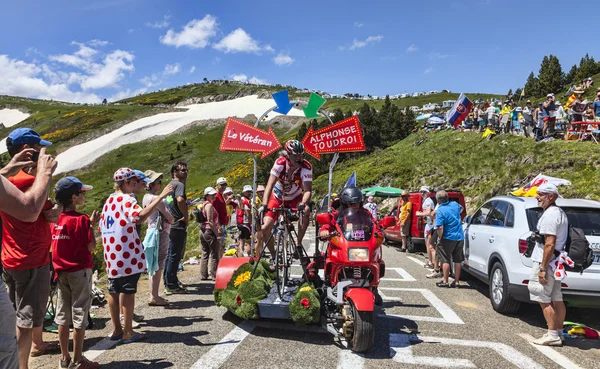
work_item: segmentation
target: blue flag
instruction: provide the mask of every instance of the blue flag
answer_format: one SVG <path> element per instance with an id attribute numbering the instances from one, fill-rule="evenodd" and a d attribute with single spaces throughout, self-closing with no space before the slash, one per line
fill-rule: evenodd
<path id="1" fill-rule="evenodd" d="M 353 173 L 348 179 L 345 185 L 345 187 L 356 187 L 356 171 L 353 172 Z"/>

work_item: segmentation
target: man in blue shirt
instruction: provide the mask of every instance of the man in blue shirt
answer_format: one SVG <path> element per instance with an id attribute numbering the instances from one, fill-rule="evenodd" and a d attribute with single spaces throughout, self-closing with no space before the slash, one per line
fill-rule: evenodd
<path id="1" fill-rule="evenodd" d="M 450 202 L 446 191 L 442 190 L 436 193 L 436 198 L 439 206 L 436 212 L 435 226 L 438 231 L 439 241 L 437 245 L 436 254 L 442 264 L 443 274 L 443 280 L 435 284 L 439 287 L 460 287 L 459 283 L 461 270 L 461 263 L 464 259 L 463 247 L 464 245 L 464 233 L 462 227 L 461 213 L 462 207 L 456 202 Z M 451 258 L 454 265 L 455 280 L 449 286 L 448 281 L 450 270 Z"/>

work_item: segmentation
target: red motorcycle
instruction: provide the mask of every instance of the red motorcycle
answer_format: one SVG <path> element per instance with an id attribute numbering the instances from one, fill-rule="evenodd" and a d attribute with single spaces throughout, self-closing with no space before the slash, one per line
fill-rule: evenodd
<path id="1" fill-rule="evenodd" d="M 323 323 L 328 331 L 338 338 L 344 338 L 354 352 L 366 352 L 373 346 L 375 337 L 375 295 L 380 279 L 385 273 L 385 266 L 382 256 L 382 248 L 383 236 L 367 211 L 361 208 L 340 209 L 339 215 L 328 213 L 317 214 L 316 219 L 319 226 L 327 226 L 330 232 L 324 264 L 325 278 L 323 287 L 326 293 L 322 303 Z"/>

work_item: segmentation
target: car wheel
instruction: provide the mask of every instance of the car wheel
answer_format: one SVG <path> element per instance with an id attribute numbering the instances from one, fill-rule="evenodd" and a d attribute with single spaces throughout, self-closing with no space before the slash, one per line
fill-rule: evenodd
<path id="1" fill-rule="evenodd" d="M 509 282 L 507 273 L 504 267 L 500 262 L 496 262 L 492 267 L 489 279 L 489 291 L 490 299 L 493 309 L 498 312 L 504 314 L 508 314 L 515 313 L 519 310 L 521 303 L 510 296 L 508 289 Z"/>
<path id="2" fill-rule="evenodd" d="M 416 250 L 415 245 L 412 241 L 412 238 L 408 238 L 407 241 L 407 251 L 410 253 L 414 253 Z"/>

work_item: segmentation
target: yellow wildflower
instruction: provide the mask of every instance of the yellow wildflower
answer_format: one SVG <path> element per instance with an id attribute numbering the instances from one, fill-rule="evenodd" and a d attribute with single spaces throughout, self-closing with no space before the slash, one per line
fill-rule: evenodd
<path id="1" fill-rule="evenodd" d="M 301 287 L 300 292 L 311 291 L 311 287 L 310 286 L 306 286 L 302 288 Z"/>

